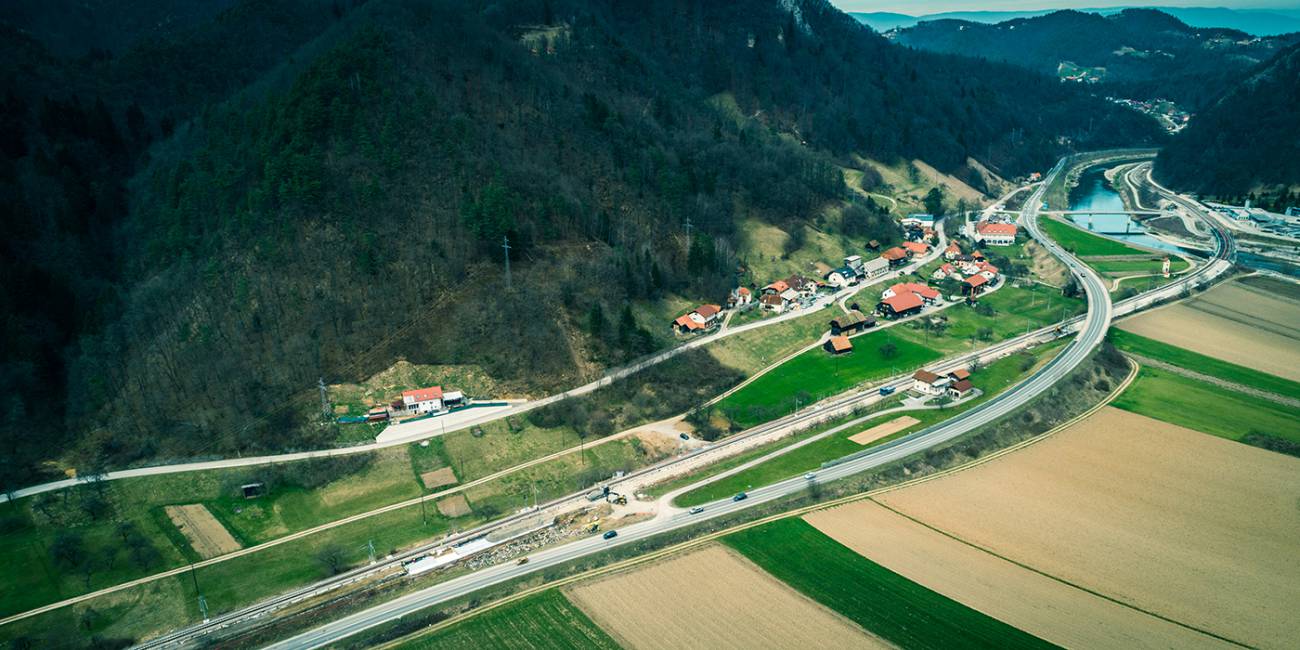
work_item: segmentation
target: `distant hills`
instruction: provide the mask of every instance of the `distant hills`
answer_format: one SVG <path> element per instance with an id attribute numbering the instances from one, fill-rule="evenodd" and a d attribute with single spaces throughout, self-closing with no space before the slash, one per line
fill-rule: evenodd
<path id="1" fill-rule="evenodd" d="M 34 24 L 59 27 L 60 2 L 23 25 L 0 26 L 0 83 L 0 308 L 0 485 L 28 483 L 43 460 L 72 457 L 77 468 L 322 447 L 338 443 L 338 430 L 319 419 L 315 382 L 358 382 L 403 357 L 416 364 L 453 364 L 513 395 L 563 390 L 667 343 L 666 320 L 676 303 L 722 302 L 756 249 L 749 234 L 757 227 L 789 233 L 792 251 L 810 231 L 837 238 L 887 238 L 897 230 L 878 208 L 850 202 L 844 169 L 916 160 L 982 185 L 974 159 L 1007 177 L 1045 168 L 1070 150 L 1160 144 L 1164 135 L 1145 117 L 1023 68 L 899 47 L 820 0 L 630 3 L 607 0 L 277 0 L 242 0 L 214 16 L 161 35 L 129 25 L 104 42 L 135 41 L 110 56 L 86 57 L 50 50 L 52 42 L 72 43 L 85 26 L 67 23 L 68 32 L 29 29 Z M 509 237 L 512 285 L 504 280 L 502 238 Z M 717 370 L 716 361 L 691 365 L 692 378 Z"/>
<path id="2" fill-rule="evenodd" d="M 1155 166 L 1156 178 L 1176 188 L 1222 197 L 1240 198 L 1252 192 L 1277 198 L 1300 188 L 1300 107 L 1300 44 L 1279 53 L 1275 58 L 1258 68 L 1215 103 L 1200 113 L 1194 121 L 1160 153 Z M 1296 200 L 1276 203 L 1278 209 L 1300 202 Z"/>
<path id="3" fill-rule="evenodd" d="M 1193 27 L 1167 12 L 1150 9 L 1127 9 L 1106 15 L 1067 10 L 991 24 L 951 19 L 929 20 L 888 32 L 889 37 L 901 44 L 920 49 L 979 57 L 1017 64 L 1052 76 L 1100 83 L 1105 94 L 1136 99 L 1167 98 L 1193 110 L 1210 103 L 1250 69 L 1300 37 L 1296 35 L 1256 38 L 1242 31 L 1219 27 Z"/>
<path id="4" fill-rule="evenodd" d="M 1267 36 L 1300 32 L 1300 10 L 1271 10 L 1200 7 L 1157 7 L 1161 11 L 1167 13 L 1193 27 L 1213 28 L 1217 27 L 1233 29 L 1257 36 Z M 915 16 L 889 12 L 860 12 L 850 13 L 853 17 L 876 30 L 882 32 L 897 28 L 911 27 L 923 21 L 944 20 L 956 20 L 991 24 L 1015 19 L 1046 15 L 1057 10 L 1038 10 L 1034 11 L 981 11 L 947 12 Z M 1143 7 L 1138 5 L 1131 7 L 1115 7 L 1078 10 L 1084 12 L 1110 15 L 1126 9 Z"/>

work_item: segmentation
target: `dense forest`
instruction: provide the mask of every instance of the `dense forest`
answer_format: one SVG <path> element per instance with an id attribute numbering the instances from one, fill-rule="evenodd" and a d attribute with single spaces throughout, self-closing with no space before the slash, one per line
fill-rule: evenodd
<path id="1" fill-rule="evenodd" d="M 1289 48 L 1255 70 L 1215 104 L 1204 111 L 1159 154 L 1154 171 L 1160 181 L 1174 187 L 1236 201 L 1255 198 L 1255 204 L 1280 210 L 1300 204 L 1300 44 Z"/>
<path id="2" fill-rule="evenodd" d="M 0 270 L 6 344 L 0 364 L 6 486 L 30 482 L 47 459 L 70 459 L 85 472 L 128 463 L 322 446 L 334 441 L 329 426 L 305 421 L 299 408 L 317 380 L 356 381 L 404 356 L 414 362 L 478 364 L 503 385 L 531 392 L 562 388 L 658 345 L 627 305 L 670 294 L 715 301 L 723 299 L 746 255 L 740 221 L 755 218 L 794 231 L 823 217 L 827 204 L 844 205 L 842 221 L 822 226 L 861 237 L 890 229 L 887 216 L 850 203 L 839 170 L 861 156 L 889 162 L 920 158 L 947 172 L 974 179 L 970 157 L 1009 177 L 1042 168 L 1070 149 L 1153 143 L 1161 137 L 1149 121 L 1030 71 L 894 47 L 822 0 L 642 3 L 587 0 L 298 2 L 264 3 L 248 0 L 198 24 L 91 57 L 59 57 L 31 33 L 7 26 L 0 34 L 15 56 L 1 64 L 0 167 L 5 252 Z M 505 280 L 501 242 L 508 237 L 512 276 Z"/>
<path id="3" fill-rule="evenodd" d="M 1300 38 L 1297 34 L 1257 39 L 1241 31 L 1219 28 L 1193 28 L 1167 13 L 1153 9 L 1128 9 L 1109 15 L 1069 10 L 992 24 L 955 20 L 927 21 L 899 31 L 895 38 L 899 43 L 926 50 L 970 55 L 1019 65 L 1055 76 L 1062 61 L 1088 68 L 1104 68 L 1103 81 L 1094 90 L 1100 94 L 1137 99 L 1168 98 L 1193 111 L 1208 105 L 1245 75 L 1248 70 Z"/>

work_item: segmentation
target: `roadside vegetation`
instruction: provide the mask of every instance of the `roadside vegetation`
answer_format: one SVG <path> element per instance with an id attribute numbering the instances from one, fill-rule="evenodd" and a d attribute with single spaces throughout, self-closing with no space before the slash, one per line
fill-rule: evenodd
<path id="1" fill-rule="evenodd" d="M 894 645 L 905 648 L 1051 648 L 1055 646 L 915 583 L 877 564 L 842 545 L 800 518 L 788 518 L 725 536 L 723 542 L 740 552 L 777 578 L 814 600 L 841 614 Z M 799 562 L 789 561 L 792 548 L 798 553 Z"/>
<path id="2" fill-rule="evenodd" d="M 1085 230 L 1050 217 L 1044 217 L 1039 220 L 1039 224 L 1045 233 L 1067 250 L 1081 257 L 1096 256 L 1151 255 L 1150 251 L 1132 247 L 1116 241 L 1090 233 Z"/>

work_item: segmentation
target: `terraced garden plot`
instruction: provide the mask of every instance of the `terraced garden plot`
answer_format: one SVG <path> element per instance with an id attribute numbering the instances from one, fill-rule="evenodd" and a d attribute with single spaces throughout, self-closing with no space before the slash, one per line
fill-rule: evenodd
<path id="1" fill-rule="evenodd" d="M 867 630 L 891 643 L 904 648 L 1053 648 L 1051 644 L 915 583 L 863 557 L 824 534 L 802 519 L 787 518 L 729 535 L 722 540 L 776 577 L 807 596 L 852 620 Z"/>
<path id="2" fill-rule="evenodd" d="M 1295 563 L 1295 540 L 1300 537 L 1300 459 L 1260 450 L 1107 406 L 1075 426 L 1021 450 L 976 467 L 879 496 L 876 500 L 918 521 L 1028 567 L 1152 613 L 1245 644 L 1260 647 L 1289 647 L 1300 634 L 1300 620 L 1293 616 L 1295 603 L 1300 601 L 1300 563 Z"/>
<path id="3" fill-rule="evenodd" d="M 634 649 L 647 648 L 885 648 L 889 646 L 777 580 L 731 550 L 721 546 L 714 546 L 656 563 L 646 567 L 578 584 L 567 591 L 569 598 L 622 645 Z"/>

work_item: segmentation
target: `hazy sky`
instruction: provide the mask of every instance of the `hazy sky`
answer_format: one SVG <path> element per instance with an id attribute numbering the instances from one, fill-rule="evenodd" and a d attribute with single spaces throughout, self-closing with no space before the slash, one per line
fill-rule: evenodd
<path id="1" fill-rule="evenodd" d="M 950 11 L 1003 10 L 1027 10 L 1069 8 L 1093 8 L 1113 6 L 1174 6 L 1181 7 L 1198 6 L 1244 8 L 1300 8 L 1300 0 L 831 0 L 832 4 L 845 11 L 885 11 L 919 15 Z"/>

